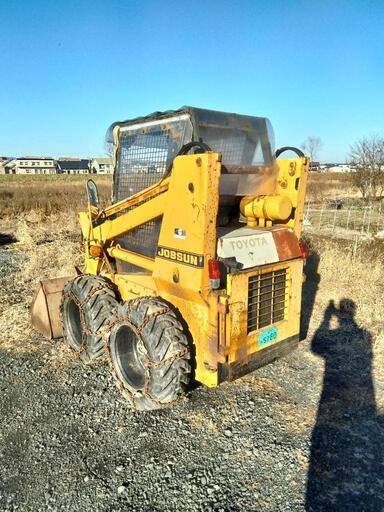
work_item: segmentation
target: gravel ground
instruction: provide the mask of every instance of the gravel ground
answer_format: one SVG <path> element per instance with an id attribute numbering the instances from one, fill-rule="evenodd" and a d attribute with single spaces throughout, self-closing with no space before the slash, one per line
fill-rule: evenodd
<path id="1" fill-rule="evenodd" d="M 106 365 L 102 362 L 85 367 L 59 342 L 51 345 L 36 338 L 39 348 L 35 352 L 14 354 L 0 350 L 0 391 L 2 398 L 0 409 L 0 510 L 135 510 L 156 511 L 167 510 L 270 511 L 335 510 L 384 510 L 382 445 L 384 440 L 383 428 L 368 404 L 361 404 L 352 419 L 345 410 L 337 417 L 316 419 L 322 379 L 318 361 L 309 351 L 309 343 L 303 343 L 293 354 L 242 379 L 215 389 L 196 389 L 174 408 L 153 413 L 131 412 L 112 384 Z"/>
<path id="2" fill-rule="evenodd" d="M 1 431 L 0 436 L 0 505 L 2 510 L 182 510 L 303 510 L 310 443 L 310 424 L 308 417 L 313 407 L 302 384 L 304 375 L 297 379 L 302 363 L 299 352 L 239 381 L 210 390 L 202 388 L 192 391 L 190 397 L 173 408 L 153 413 L 138 413 L 130 411 L 112 383 L 105 363 L 83 366 L 58 344 L 51 346 L 44 343 L 37 352 L 12 355 L 4 351 L 0 352 Z M 47 366 L 57 364 L 57 358 L 67 360 L 66 366 L 53 373 Z"/>
<path id="3" fill-rule="evenodd" d="M 0 248 L 0 279 L 7 276 L 10 273 L 19 271 L 22 265 L 23 260 L 25 259 L 21 253 L 8 249 L 4 249 Z"/>
<path id="4" fill-rule="evenodd" d="M 61 341 L 50 343 L 36 335 L 23 350 L 0 344 L 0 510 L 115 511 L 329 511 L 384 511 L 384 427 L 375 403 L 384 397 L 383 380 L 374 381 L 372 374 L 372 336 L 354 322 L 353 303 L 347 303 L 342 311 L 331 305 L 324 311 L 315 308 L 309 336 L 294 353 L 233 383 L 228 383 L 214 389 L 196 388 L 174 408 L 150 413 L 132 412 L 115 388 L 104 360 L 85 367 Z M 311 298 L 318 287 L 315 279 L 307 284 L 306 311 L 311 312 Z M 339 319 L 336 328 L 331 326 L 331 317 Z"/>

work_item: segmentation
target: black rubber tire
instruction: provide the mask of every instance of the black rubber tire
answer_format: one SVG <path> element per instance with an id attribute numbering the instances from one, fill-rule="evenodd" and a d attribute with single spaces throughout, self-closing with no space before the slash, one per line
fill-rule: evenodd
<path id="1" fill-rule="evenodd" d="M 72 349 L 80 353 L 80 358 L 85 362 L 89 362 L 103 355 L 104 351 L 104 342 L 102 329 L 106 327 L 111 319 L 113 309 L 117 306 L 118 303 L 113 285 L 107 279 L 97 276 L 81 275 L 66 283 L 63 290 L 61 306 L 61 315 L 63 327 L 64 338 Z"/>
<path id="2" fill-rule="evenodd" d="M 176 314 L 166 302 L 159 298 L 153 297 L 144 297 L 126 302 L 118 306 L 110 326 L 110 330 L 107 336 L 107 352 L 112 374 L 119 389 L 135 409 L 145 411 L 167 407 L 173 404 L 184 395 L 190 380 L 191 367 L 189 363 L 190 351 L 187 335 L 184 331 L 182 324 Z"/>

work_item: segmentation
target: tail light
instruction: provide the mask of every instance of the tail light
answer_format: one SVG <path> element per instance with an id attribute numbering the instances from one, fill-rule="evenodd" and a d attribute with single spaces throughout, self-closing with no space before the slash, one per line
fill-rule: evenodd
<path id="1" fill-rule="evenodd" d="M 103 250 L 101 246 L 97 245 L 91 245 L 89 249 L 89 254 L 90 252 L 91 257 L 98 258 L 102 256 L 103 254 Z"/>
<path id="2" fill-rule="evenodd" d="M 219 262 L 218 260 L 210 259 L 208 263 L 209 282 L 211 289 L 219 289 L 220 287 L 221 274 L 220 269 Z"/>
<path id="3" fill-rule="evenodd" d="M 300 249 L 302 258 L 303 258 L 305 264 L 305 262 L 309 255 L 309 251 L 307 247 L 304 243 L 300 241 L 299 244 Z"/>

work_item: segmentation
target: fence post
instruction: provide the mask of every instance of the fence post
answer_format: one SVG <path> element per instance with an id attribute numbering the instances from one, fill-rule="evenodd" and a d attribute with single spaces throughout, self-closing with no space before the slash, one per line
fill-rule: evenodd
<path id="1" fill-rule="evenodd" d="M 308 200 L 307 207 L 306 215 L 306 219 L 309 220 L 309 212 L 310 204 L 310 200 Z"/>
<path id="2" fill-rule="evenodd" d="M 334 233 L 335 229 L 336 219 L 337 211 L 338 211 L 336 207 L 334 213 L 333 222 L 332 233 Z"/>
<path id="3" fill-rule="evenodd" d="M 358 243 L 358 239 L 359 235 L 357 234 L 356 233 L 354 245 L 353 247 L 352 262 L 355 263 L 357 255 Z"/>
<path id="4" fill-rule="evenodd" d="M 365 226 L 366 214 L 367 211 L 365 207 L 364 209 L 363 219 L 362 222 L 361 231 L 362 233 Z"/>
<path id="5" fill-rule="evenodd" d="M 322 217 L 323 212 L 324 204 L 323 202 L 321 208 L 320 212 L 319 221 L 318 227 L 320 230 Z"/>
<path id="6" fill-rule="evenodd" d="M 370 206 L 368 218 L 367 225 L 367 234 L 369 234 L 371 221 L 372 207 L 373 206 Z"/>
<path id="7" fill-rule="evenodd" d="M 348 230 L 350 218 L 351 212 L 351 206 L 348 211 L 347 222 L 346 226 L 346 230 Z"/>

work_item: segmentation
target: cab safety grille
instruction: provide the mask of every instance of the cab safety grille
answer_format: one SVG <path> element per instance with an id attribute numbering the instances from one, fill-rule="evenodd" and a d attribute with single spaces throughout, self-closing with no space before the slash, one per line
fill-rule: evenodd
<path id="1" fill-rule="evenodd" d="M 274 271 L 249 277 L 248 284 L 248 303 L 247 326 L 247 333 L 254 331 L 275 323 L 284 319 L 287 307 L 288 298 L 287 281 L 287 268 Z"/>

